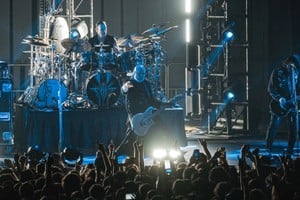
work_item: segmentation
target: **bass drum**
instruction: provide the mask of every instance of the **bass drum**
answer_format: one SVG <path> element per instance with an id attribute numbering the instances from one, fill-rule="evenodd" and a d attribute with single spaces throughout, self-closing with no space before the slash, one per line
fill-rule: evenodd
<path id="1" fill-rule="evenodd" d="M 37 108 L 58 108 L 59 93 L 59 89 L 60 91 L 61 102 L 64 102 L 67 98 L 67 91 L 66 87 L 63 83 L 59 83 L 59 81 L 55 79 L 48 79 L 43 82 L 42 82 L 38 88 L 37 92 L 37 96 L 36 100 L 35 105 Z"/>
<path id="2" fill-rule="evenodd" d="M 88 99 L 98 106 L 100 108 L 108 108 L 113 107 L 118 100 L 120 95 L 120 84 L 117 78 L 114 77 L 111 73 L 105 72 L 96 72 L 87 79 L 87 83 L 86 90 Z"/>

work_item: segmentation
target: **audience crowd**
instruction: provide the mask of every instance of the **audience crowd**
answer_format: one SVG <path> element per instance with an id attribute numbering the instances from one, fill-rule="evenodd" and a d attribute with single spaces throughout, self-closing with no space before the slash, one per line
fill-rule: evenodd
<path id="1" fill-rule="evenodd" d="M 171 163 L 171 169 L 165 170 L 166 167 L 162 161 L 149 166 L 144 166 L 144 145 L 137 141 L 133 143 L 134 155 L 126 159 L 124 163 L 118 163 L 114 145 L 108 145 L 98 144 L 95 161 L 89 164 L 83 164 L 79 162 L 72 164 L 65 162 L 60 153 L 49 154 L 41 159 L 35 159 L 27 153 L 22 154 L 16 153 L 13 159 L 4 159 L 5 166 L 0 168 L 0 199 L 17 200 L 17 199 L 28 200 L 121 200 L 128 199 L 151 200 L 251 200 L 285 199 L 296 200 L 300 199 L 300 158 L 288 156 L 277 157 L 280 161 L 280 166 L 272 165 L 270 157 L 262 155 L 258 149 L 250 150 L 249 145 L 242 145 L 237 167 L 229 165 L 226 156 L 226 149 L 222 147 L 218 148 L 214 153 L 209 152 L 206 140 L 198 139 L 201 148 L 199 152 L 195 151 L 188 162 L 181 157 Z"/>

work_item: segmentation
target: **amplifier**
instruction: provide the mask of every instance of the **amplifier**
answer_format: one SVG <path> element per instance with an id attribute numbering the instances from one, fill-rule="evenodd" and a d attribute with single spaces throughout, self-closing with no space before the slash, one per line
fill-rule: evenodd
<path id="1" fill-rule="evenodd" d="M 11 79 L 0 79 L 0 112 L 2 117 L 6 115 L 5 113 L 10 113 L 12 109 L 12 100 L 11 95 L 12 87 L 12 83 Z M 1 121 L 1 117 L 0 119 Z"/>

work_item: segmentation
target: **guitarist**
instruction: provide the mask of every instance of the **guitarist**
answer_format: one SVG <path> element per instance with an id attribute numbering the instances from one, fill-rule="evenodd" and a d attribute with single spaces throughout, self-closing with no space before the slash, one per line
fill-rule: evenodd
<path id="1" fill-rule="evenodd" d="M 161 107 L 164 104 L 169 104 L 160 101 L 155 98 L 152 92 L 151 88 L 150 83 L 146 78 L 146 70 L 144 66 L 140 64 L 137 64 L 134 69 L 132 78 L 128 81 L 123 84 L 121 90 L 125 97 L 125 103 L 126 109 L 128 113 L 127 128 L 128 126 L 126 133 L 129 145 L 133 142 L 135 135 L 131 125 L 131 120 L 133 116 L 139 113 L 143 113 L 147 108 L 151 106 L 157 109 Z M 157 122 L 158 120 L 153 119 Z M 127 148 L 132 148 L 131 146 Z"/>
<path id="2" fill-rule="evenodd" d="M 298 74 L 300 59 L 299 55 L 294 54 L 286 58 L 279 67 L 275 68 L 271 74 L 268 85 L 268 92 L 272 99 L 270 105 L 270 109 L 271 117 L 267 131 L 266 136 L 266 146 L 267 150 L 271 151 L 273 142 L 276 135 L 276 131 L 283 118 L 285 118 L 287 122 L 288 128 L 288 137 L 287 154 L 293 154 L 293 148 L 295 144 L 297 131 L 299 130 L 298 123 L 298 114 L 297 95 L 300 90 L 300 85 L 298 79 Z M 286 111 L 285 114 L 279 114 L 276 110 L 274 105 L 278 105 L 278 108 L 282 111 Z"/>

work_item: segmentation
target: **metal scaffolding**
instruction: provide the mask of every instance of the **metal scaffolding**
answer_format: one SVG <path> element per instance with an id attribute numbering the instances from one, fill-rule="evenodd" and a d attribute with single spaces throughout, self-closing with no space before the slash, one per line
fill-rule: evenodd
<path id="1" fill-rule="evenodd" d="M 186 115 L 191 116 L 197 116 L 201 121 L 201 125 L 207 127 L 207 133 L 225 133 L 230 134 L 235 128 L 239 129 L 248 130 L 248 40 L 248 13 L 247 0 L 242 1 L 234 0 L 216 0 L 207 6 L 206 15 L 200 21 L 200 39 L 198 45 L 186 46 L 187 58 L 190 58 L 192 53 L 196 54 L 196 60 L 198 61 L 193 64 L 187 61 L 186 66 L 186 90 L 187 94 L 186 105 Z M 233 32 L 235 38 L 226 40 L 225 33 L 229 31 Z M 229 91 L 234 93 L 234 99 L 227 100 L 225 96 Z"/>

